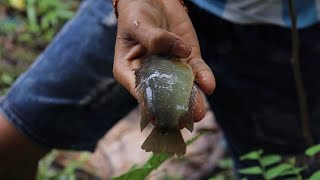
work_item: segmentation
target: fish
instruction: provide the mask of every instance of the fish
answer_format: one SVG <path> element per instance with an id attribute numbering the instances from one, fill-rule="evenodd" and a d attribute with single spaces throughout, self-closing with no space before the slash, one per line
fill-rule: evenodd
<path id="1" fill-rule="evenodd" d="M 142 145 L 141 148 L 147 152 L 152 152 L 156 154 L 163 153 L 176 155 L 179 157 L 183 156 L 186 152 L 186 145 L 180 130 L 184 128 L 192 132 L 194 128 L 193 113 L 196 102 L 196 96 L 198 92 L 198 89 L 195 83 L 195 72 L 190 65 L 173 56 L 149 55 L 142 63 L 139 69 L 135 69 L 135 87 L 137 91 L 139 107 L 141 116 L 140 127 L 142 132 L 151 122 L 154 126 L 151 132 Z"/>

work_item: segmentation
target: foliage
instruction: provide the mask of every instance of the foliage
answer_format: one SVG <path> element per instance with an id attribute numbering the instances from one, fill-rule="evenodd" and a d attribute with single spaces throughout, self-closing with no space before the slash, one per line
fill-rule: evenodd
<path id="1" fill-rule="evenodd" d="M 253 166 L 244 168 L 239 170 L 239 173 L 245 175 L 257 175 L 261 176 L 264 180 L 270 180 L 278 178 L 282 179 L 285 177 L 290 177 L 290 179 L 302 180 L 302 172 L 306 167 L 298 167 L 296 164 L 296 159 L 294 158 L 284 160 L 284 158 L 277 154 L 265 155 L 262 150 L 256 150 L 258 151 L 253 151 L 243 155 L 240 158 L 241 161 L 254 161 L 258 164 Z M 320 153 L 320 145 L 316 145 L 311 147 L 306 150 L 305 154 L 311 157 L 315 156 L 316 154 Z M 316 171 L 308 180 L 313 180 L 320 179 L 320 171 Z"/>
<path id="2" fill-rule="evenodd" d="M 75 0 L 71 1 L 65 0 L 0 0 L 0 95 L 5 94 L 15 79 L 31 64 L 46 45 L 51 41 L 53 37 L 64 23 L 74 15 L 75 10 L 81 0 Z"/>
<path id="3" fill-rule="evenodd" d="M 15 76 L 14 78 L 11 74 L 7 73 L 2 73 L 4 74 L 0 74 L 0 95 L 5 94 L 8 89 L 13 82 L 15 78 Z"/>
<path id="4" fill-rule="evenodd" d="M 51 0 L 26 0 L 26 11 L 28 23 L 27 28 L 28 32 L 22 35 L 19 40 L 21 41 L 30 42 L 34 38 L 40 36 L 42 41 L 45 43 L 47 43 L 52 40 L 53 36 L 65 21 L 73 17 L 74 13 L 71 9 L 74 6 L 73 1 Z"/>
<path id="5" fill-rule="evenodd" d="M 218 162 L 216 170 L 214 173 L 214 175 L 208 180 L 225 180 L 236 179 L 234 175 L 233 168 L 233 162 L 231 158 L 230 157 L 227 157 L 220 159 Z"/>
<path id="6" fill-rule="evenodd" d="M 174 155 L 162 154 L 153 154 L 145 164 L 140 167 L 136 166 L 136 165 L 132 167 L 129 171 L 117 177 L 114 177 L 113 180 L 138 180 L 145 179 L 152 171 L 156 169 L 167 160 L 173 156 Z M 187 146 L 191 144 L 200 137 L 203 133 L 196 136 L 190 140 L 186 142 Z"/>
<path id="7" fill-rule="evenodd" d="M 320 153 L 320 144 L 318 145 L 316 145 L 309 148 L 305 151 L 305 154 L 309 156 L 314 156 L 319 153 Z"/>
<path id="8" fill-rule="evenodd" d="M 75 180 L 76 178 L 76 170 L 81 167 L 84 163 L 84 162 L 88 160 L 90 154 L 86 153 L 82 153 L 80 159 L 76 161 L 74 161 L 68 164 L 63 170 L 59 170 L 52 168 L 52 164 L 53 162 L 56 158 L 58 154 L 57 151 L 52 151 L 52 152 L 48 154 L 39 162 L 38 171 L 37 175 L 36 180 Z"/>
<path id="9" fill-rule="evenodd" d="M 8 2 L 12 7 L 17 9 L 20 10 L 24 10 L 25 8 L 25 0 L 9 0 L 9 2 Z"/>
<path id="10" fill-rule="evenodd" d="M 18 34 L 17 37 L 18 42 L 22 43 L 26 43 L 30 46 L 45 46 L 49 42 L 50 42 L 56 33 L 65 22 L 74 16 L 74 11 L 80 1 L 54 0 L 9 0 L 5 1 L 1 0 L 1 4 L 9 7 L 15 9 L 10 11 L 9 15 L 5 18 L 0 19 L 0 33 L 6 35 L 14 33 Z"/>

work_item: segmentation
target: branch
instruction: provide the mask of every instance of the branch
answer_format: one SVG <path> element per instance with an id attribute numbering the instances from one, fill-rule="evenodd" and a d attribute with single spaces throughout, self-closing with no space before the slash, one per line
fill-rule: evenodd
<path id="1" fill-rule="evenodd" d="M 292 66 L 297 93 L 299 102 L 300 113 L 300 117 L 302 122 L 302 127 L 303 135 L 308 145 L 313 145 L 314 141 L 312 137 L 309 121 L 309 115 L 307 97 L 304 87 L 301 70 L 300 63 L 300 56 L 299 37 L 297 27 L 297 16 L 294 5 L 292 1 L 293 0 L 288 0 L 290 17 L 291 18 L 292 34 Z"/>

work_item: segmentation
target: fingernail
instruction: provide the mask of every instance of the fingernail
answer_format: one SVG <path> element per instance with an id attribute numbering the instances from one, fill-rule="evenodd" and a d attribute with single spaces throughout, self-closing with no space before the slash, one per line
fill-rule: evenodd
<path id="1" fill-rule="evenodd" d="M 190 45 L 186 42 L 179 39 L 176 39 L 174 42 L 171 50 L 173 54 L 183 58 L 188 57 L 191 53 L 192 49 Z"/>

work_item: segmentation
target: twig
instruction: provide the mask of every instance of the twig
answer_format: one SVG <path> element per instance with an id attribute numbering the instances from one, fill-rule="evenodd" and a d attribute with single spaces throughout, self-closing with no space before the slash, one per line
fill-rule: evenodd
<path id="1" fill-rule="evenodd" d="M 309 120 L 309 113 L 308 109 L 307 96 L 305 90 L 303 81 L 302 76 L 300 64 L 300 56 L 299 37 L 297 27 L 297 16 L 294 5 L 292 1 L 293 0 L 288 0 L 289 10 L 291 20 L 292 32 L 292 68 L 293 70 L 296 87 L 299 103 L 300 112 L 300 116 L 302 123 L 302 127 L 303 135 L 308 145 L 312 145 L 314 142 L 310 129 Z"/>

